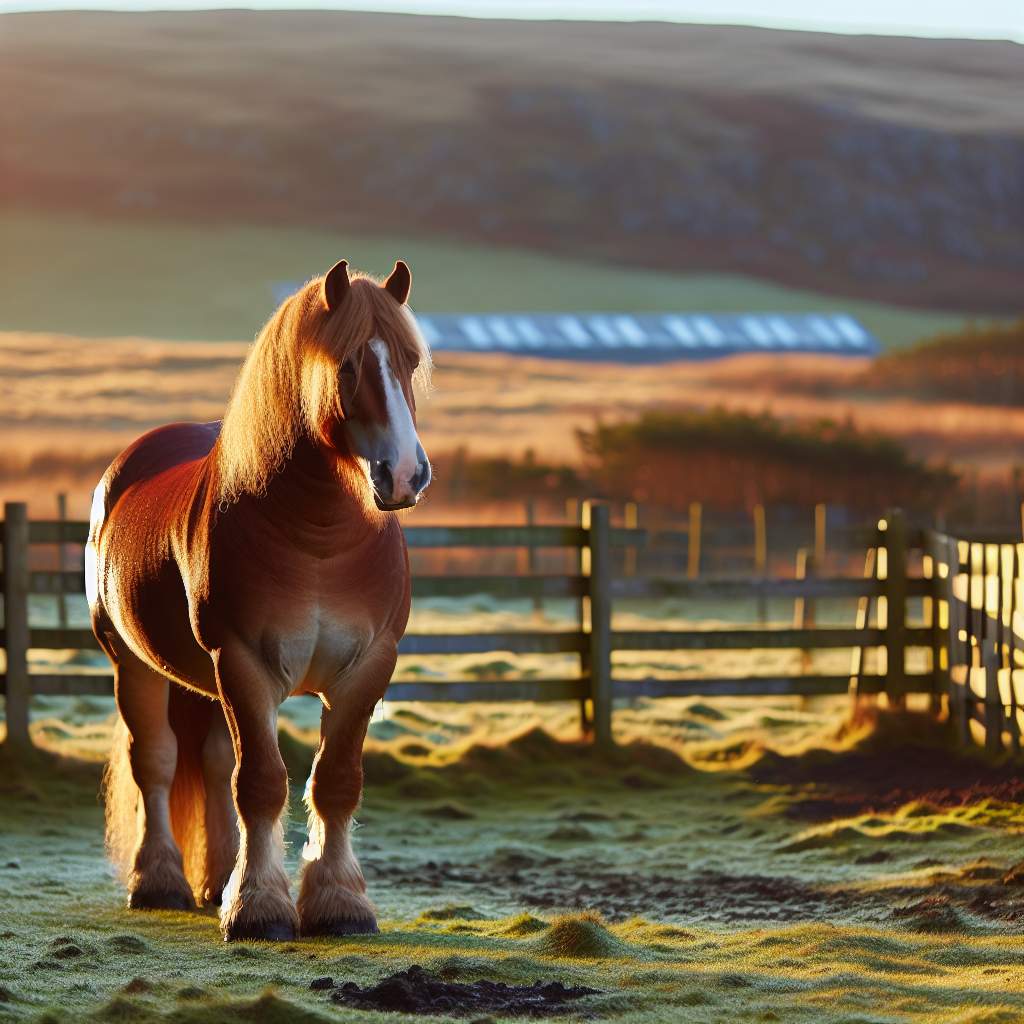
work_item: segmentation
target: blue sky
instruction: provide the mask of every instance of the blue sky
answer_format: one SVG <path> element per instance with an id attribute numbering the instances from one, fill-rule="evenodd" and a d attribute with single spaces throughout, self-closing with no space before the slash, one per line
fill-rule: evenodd
<path id="1" fill-rule="evenodd" d="M 0 0 L 0 11 L 76 8 L 134 10 L 163 10 L 226 7 L 282 9 L 323 8 L 373 10 L 489 17 L 563 18 L 595 20 L 657 20 L 754 25 L 831 31 L 950 37 L 1004 38 L 1024 42 L 1024 0 L 842 0 L 830 3 L 819 0 L 351 0 L 342 3 L 308 0 L 298 3 L 269 0 L 219 0 L 215 3 L 135 0 Z"/>

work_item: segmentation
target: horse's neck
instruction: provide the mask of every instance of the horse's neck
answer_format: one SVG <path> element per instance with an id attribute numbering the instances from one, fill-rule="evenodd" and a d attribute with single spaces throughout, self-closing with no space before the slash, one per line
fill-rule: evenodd
<path id="1" fill-rule="evenodd" d="M 298 538 L 309 536 L 318 547 L 326 542 L 350 548 L 380 532 L 381 516 L 374 507 L 365 475 L 353 458 L 327 451 L 307 438 L 301 438 L 277 474 L 273 477 L 261 502 L 261 512 L 287 529 L 290 534 Z"/>

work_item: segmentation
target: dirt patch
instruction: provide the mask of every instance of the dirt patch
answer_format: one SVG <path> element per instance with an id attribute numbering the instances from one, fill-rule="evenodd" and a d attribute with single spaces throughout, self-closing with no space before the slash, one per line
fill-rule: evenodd
<path id="1" fill-rule="evenodd" d="M 600 994 L 599 990 L 579 986 L 568 987 L 559 982 L 537 982 L 528 986 L 518 986 L 487 980 L 465 983 L 444 981 L 426 971 L 417 964 L 408 969 L 388 976 L 375 985 L 363 988 L 351 981 L 329 989 L 331 1002 L 354 1008 L 431 1015 L 452 1015 L 490 1013 L 516 1017 L 544 1017 L 567 1012 L 575 1001 L 590 995 Z M 317 979 L 317 990 L 329 988 L 322 982 L 330 979 Z"/>
<path id="2" fill-rule="evenodd" d="M 791 819 L 820 822 L 875 812 L 886 813 L 918 800 L 937 810 L 949 809 L 992 799 L 1007 803 L 1024 803 L 1024 780 L 1012 762 L 995 763 L 972 751 L 952 749 L 945 726 L 922 715 L 889 713 L 879 716 L 870 732 L 845 750 L 816 749 L 791 757 L 767 750 L 746 772 L 756 782 L 793 787 L 796 796 L 784 812 Z"/>
<path id="3" fill-rule="evenodd" d="M 540 908 L 594 909 L 613 921 L 621 921 L 634 916 L 684 919 L 709 923 L 782 922 L 839 917 L 855 909 L 865 910 L 863 894 L 819 887 L 790 878 L 705 871 L 678 877 L 611 872 L 593 873 L 582 879 L 572 869 L 546 876 L 548 884 L 538 883 L 532 889 L 518 893 L 520 900 Z"/>
<path id="4" fill-rule="evenodd" d="M 791 877 L 706 871 L 676 875 L 582 869 L 574 859 L 511 857 L 492 857 L 484 867 L 445 861 L 428 861 L 406 876 L 397 879 L 382 871 L 389 884 L 414 885 L 439 891 L 461 890 L 467 896 L 481 886 L 501 891 L 518 904 L 549 911 L 595 911 L 613 923 L 636 916 L 719 924 L 741 924 L 747 922 L 791 922 L 822 919 L 837 920 L 854 910 L 862 917 L 877 908 L 876 918 L 884 918 L 884 898 L 850 890 L 820 886 Z M 364 866 L 372 877 L 377 875 L 377 865 L 364 859 Z"/>

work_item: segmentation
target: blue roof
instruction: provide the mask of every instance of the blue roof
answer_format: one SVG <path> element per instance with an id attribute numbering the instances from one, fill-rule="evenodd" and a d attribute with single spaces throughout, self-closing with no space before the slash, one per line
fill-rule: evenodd
<path id="1" fill-rule="evenodd" d="M 844 355 L 873 355 L 881 349 L 878 340 L 853 317 L 841 312 L 805 314 L 757 313 L 723 314 L 685 312 L 652 314 L 567 312 L 563 313 L 429 313 L 416 315 L 427 342 L 437 351 L 502 352 L 575 359 L 640 362 L 712 357 L 751 352 L 808 352 Z"/>
<path id="2" fill-rule="evenodd" d="M 847 312 L 795 313 L 705 313 L 688 311 L 673 313 L 558 312 L 416 313 L 417 320 L 427 341 L 435 351 L 516 353 L 543 357 L 626 362 L 652 362 L 685 359 L 703 359 L 750 352 L 798 352 L 864 356 L 877 354 L 881 348 L 878 339 Z M 276 301 L 282 301 L 296 290 L 295 283 L 277 282 L 272 289 Z"/>

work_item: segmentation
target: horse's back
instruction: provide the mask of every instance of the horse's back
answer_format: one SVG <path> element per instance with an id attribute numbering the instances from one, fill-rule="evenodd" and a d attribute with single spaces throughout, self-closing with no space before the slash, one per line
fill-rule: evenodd
<path id="1" fill-rule="evenodd" d="M 114 459 L 94 493 L 86 560 L 86 587 L 97 637 L 114 659 L 121 640 L 134 655 L 156 670 L 202 689 L 208 689 L 213 680 L 208 657 L 200 648 L 190 626 L 188 600 L 180 563 L 190 524 L 206 499 L 208 459 L 219 434 L 220 423 L 178 423 L 155 429 L 139 438 Z"/>
<path id="2" fill-rule="evenodd" d="M 220 422 L 205 423 L 175 423 L 151 430 L 131 444 L 116 457 L 104 475 L 100 485 L 103 495 L 106 514 L 130 487 L 152 481 L 174 469 L 187 466 L 205 458 L 211 451 L 219 435 Z"/>

